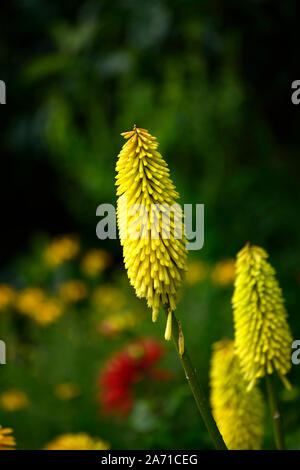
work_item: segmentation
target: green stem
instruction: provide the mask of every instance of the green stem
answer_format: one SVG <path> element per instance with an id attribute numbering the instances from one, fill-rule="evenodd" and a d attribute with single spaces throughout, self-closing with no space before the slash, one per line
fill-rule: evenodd
<path id="1" fill-rule="evenodd" d="M 284 436 L 282 418 L 279 409 L 278 402 L 274 385 L 273 376 L 269 374 L 265 375 L 266 381 L 268 397 L 272 418 L 274 432 L 276 447 L 279 450 L 284 450 L 285 446 L 284 445 Z"/>
<path id="2" fill-rule="evenodd" d="M 200 384 L 196 370 L 191 361 L 191 359 L 185 347 L 183 355 L 180 355 L 178 345 L 180 325 L 173 312 L 172 331 L 172 335 L 178 355 L 185 373 L 186 378 L 193 394 L 197 406 L 209 434 L 217 450 L 227 450 L 226 446 L 214 420 L 209 407 L 203 390 Z"/>

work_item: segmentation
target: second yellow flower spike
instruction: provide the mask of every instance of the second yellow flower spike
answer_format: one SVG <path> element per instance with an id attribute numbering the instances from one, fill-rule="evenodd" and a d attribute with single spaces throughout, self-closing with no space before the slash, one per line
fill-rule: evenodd
<path id="1" fill-rule="evenodd" d="M 277 371 L 285 384 L 289 386 L 288 382 L 285 376 L 291 368 L 291 349 L 292 339 L 287 320 L 287 315 L 281 290 L 275 276 L 275 271 L 267 260 L 268 255 L 261 247 L 246 245 L 237 255 L 235 288 L 232 301 L 234 312 L 235 338 L 236 352 L 239 357 L 243 373 L 251 389 L 259 378 Z"/>

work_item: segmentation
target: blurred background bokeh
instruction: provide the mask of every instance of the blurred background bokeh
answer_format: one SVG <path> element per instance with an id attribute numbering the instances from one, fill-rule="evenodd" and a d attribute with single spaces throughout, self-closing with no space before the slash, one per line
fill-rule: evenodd
<path id="1" fill-rule="evenodd" d="M 7 104 L 1 107 L 1 201 L 0 338 L 7 343 L 7 364 L 0 366 L 0 425 L 13 427 L 19 449 L 41 449 L 65 433 L 85 433 L 113 449 L 193 449 L 212 448 L 171 345 L 163 342 L 164 317 L 154 326 L 144 300 L 138 301 L 126 277 L 119 240 L 100 241 L 96 237 L 96 207 L 103 202 L 115 204 L 114 168 L 123 140 L 120 133 L 131 129 L 134 123 L 149 130 L 160 141 L 160 150 L 168 163 L 183 203 L 205 203 L 205 243 L 202 251 L 189 253 L 189 270 L 177 310 L 197 368 L 208 393 L 208 373 L 212 342 L 233 334 L 231 300 L 236 252 L 248 241 L 263 246 L 269 253 L 285 295 L 293 336 L 300 339 L 300 321 L 298 311 L 300 273 L 299 256 L 300 223 L 299 212 L 299 109 L 291 103 L 291 82 L 297 79 L 298 62 L 296 1 L 253 0 L 245 2 L 234 0 L 192 0 L 187 2 L 156 0 L 84 0 L 12 0 L 3 12 L 0 33 L 1 77 L 7 85 Z M 300 448 L 300 366 L 294 366 L 290 378 L 294 389 L 289 393 L 278 383 L 289 448 Z M 267 419 L 264 448 L 272 448 L 272 429 Z"/>

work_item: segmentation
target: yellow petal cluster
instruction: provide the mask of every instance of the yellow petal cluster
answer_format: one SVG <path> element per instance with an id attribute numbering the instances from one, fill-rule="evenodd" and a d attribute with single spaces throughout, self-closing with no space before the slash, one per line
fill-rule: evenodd
<path id="1" fill-rule="evenodd" d="M 105 450 L 109 449 L 109 444 L 101 439 L 97 438 L 93 438 L 86 433 L 82 433 L 75 434 L 69 433 L 58 436 L 52 441 L 45 446 L 44 450 Z"/>
<path id="2" fill-rule="evenodd" d="M 166 162 L 157 150 L 158 144 L 155 139 L 147 130 L 134 127 L 133 131 L 121 134 L 127 139 L 118 157 L 116 184 L 118 188 L 117 195 L 121 196 L 118 201 L 118 223 L 125 264 L 129 279 L 139 298 L 146 298 L 148 306 L 152 309 L 154 322 L 157 318 L 160 305 L 165 305 L 171 313 L 176 307 L 177 300 L 176 295 L 186 269 L 186 253 L 183 222 L 183 216 L 177 205 L 173 206 L 179 197 L 169 176 L 169 170 Z M 158 205 L 163 212 L 170 210 L 172 205 L 175 211 L 171 211 L 171 222 L 168 227 L 162 214 L 157 211 Z M 141 211 L 131 211 L 136 205 L 141 205 Z M 169 327 L 167 337 L 171 333 Z"/>
<path id="3" fill-rule="evenodd" d="M 292 339 L 287 320 L 287 315 L 281 290 L 275 276 L 275 271 L 267 260 L 268 255 L 261 247 L 247 245 L 237 254 L 235 287 L 232 301 L 234 313 L 235 339 L 236 351 L 239 357 L 243 373 L 251 390 L 257 379 L 271 373 L 276 369 L 284 383 L 289 385 L 285 377 L 291 366 L 291 349 Z"/>
<path id="4" fill-rule="evenodd" d="M 0 311 L 3 310 L 12 304 L 15 299 L 16 293 L 15 295 L 15 290 L 10 286 L 5 284 L 1 284 L 0 287 Z"/>
<path id="5" fill-rule="evenodd" d="M 260 449 L 263 435 L 264 405 L 262 395 L 259 389 L 255 388 L 247 392 L 247 383 L 242 374 L 238 357 L 234 354 L 234 342 L 230 340 L 224 340 L 218 342 L 213 345 L 213 351 L 211 363 L 210 379 L 211 385 L 211 402 L 213 414 L 228 449 L 233 450 L 255 450 Z"/>
<path id="6" fill-rule="evenodd" d="M 15 439 L 12 434 L 13 432 L 14 431 L 10 428 L 3 428 L 0 424 L 0 450 L 13 450 L 16 444 Z"/>

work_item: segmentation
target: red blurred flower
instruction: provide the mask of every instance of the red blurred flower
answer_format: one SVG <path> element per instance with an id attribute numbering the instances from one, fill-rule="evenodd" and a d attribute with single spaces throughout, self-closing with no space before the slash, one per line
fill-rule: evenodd
<path id="1" fill-rule="evenodd" d="M 100 402 L 102 410 L 106 414 L 114 414 L 123 416 L 129 413 L 132 408 L 134 400 L 133 385 L 144 378 L 143 377 L 148 376 L 156 380 L 165 380 L 170 378 L 171 374 L 167 371 L 158 370 L 154 367 L 159 360 L 163 357 L 164 353 L 162 345 L 155 340 L 146 338 L 129 343 L 126 347 L 113 355 L 108 361 L 101 372 L 99 380 L 100 392 Z"/>

